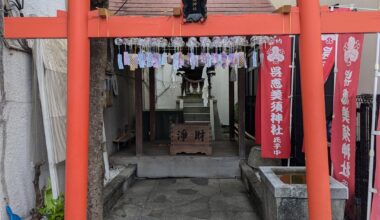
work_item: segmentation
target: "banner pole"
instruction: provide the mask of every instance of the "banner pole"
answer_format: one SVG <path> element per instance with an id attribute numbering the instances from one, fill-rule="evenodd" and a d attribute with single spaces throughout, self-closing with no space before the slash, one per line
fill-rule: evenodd
<path id="1" fill-rule="evenodd" d="M 380 33 L 378 33 L 377 36 L 376 60 L 375 69 L 374 85 L 373 96 L 372 106 L 371 135 L 370 145 L 369 158 L 369 170 L 368 187 L 367 208 L 367 220 L 371 219 L 370 218 L 372 201 L 373 185 L 373 177 L 374 159 L 375 153 L 374 149 L 376 132 L 376 115 L 377 101 L 378 79 L 380 76 L 379 70 L 380 70 L 379 66 L 380 50 Z"/>
<path id="2" fill-rule="evenodd" d="M 333 98 L 336 92 L 336 79 L 338 71 L 338 48 L 339 38 L 339 34 L 335 34 L 336 38 L 335 43 L 335 54 L 334 71 L 334 77 L 333 94 Z M 333 174 L 334 169 L 333 165 L 332 160 L 331 161 L 331 177 Z M 334 112 L 333 110 L 332 120 L 335 117 Z M 330 147 L 330 153 L 331 151 L 331 145 Z M 331 153 L 330 154 L 331 156 Z"/>
<path id="3" fill-rule="evenodd" d="M 290 133 L 290 137 L 291 137 L 292 131 L 292 118 L 293 116 L 292 111 L 293 111 L 294 85 L 295 66 L 295 52 L 296 36 L 294 35 L 290 36 L 293 38 L 292 43 L 292 53 L 291 76 L 291 86 L 290 103 L 290 130 L 289 128 Z M 290 167 L 291 157 L 291 155 L 288 159 L 287 164 L 288 167 Z"/>

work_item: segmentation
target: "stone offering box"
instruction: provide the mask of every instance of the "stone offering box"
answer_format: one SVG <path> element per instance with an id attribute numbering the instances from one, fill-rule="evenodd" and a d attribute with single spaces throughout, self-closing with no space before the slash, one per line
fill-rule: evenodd
<path id="1" fill-rule="evenodd" d="M 207 155 L 212 155 L 211 138 L 212 140 L 211 133 L 211 127 L 209 123 L 190 123 L 188 124 L 172 124 L 171 131 L 171 135 L 170 154 L 175 155 L 178 153 L 186 153 L 190 154 L 203 153 Z"/>
<path id="2" fill-rule="evenodd" d="M 308 219 L 308 210 L 306 180 L 306 173 L 304 167 L 259 167 L 260 180 L 258 185 L 257 183 L 254 190 L 256 195 L 260 201 L 261 205 L 260 209 L 263 219 L 270 220 L 291 220 Z M 332 203 L 332 212 L 334 220 L 343 220 L 346 200 L 348 199 L 348 188 L 330 176 L 331 199 Z"/>

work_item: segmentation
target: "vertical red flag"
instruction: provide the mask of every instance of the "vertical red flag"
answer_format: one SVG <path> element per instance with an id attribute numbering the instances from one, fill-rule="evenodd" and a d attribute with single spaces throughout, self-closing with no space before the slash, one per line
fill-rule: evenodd
<path id="1" fill-rule="evenodd" d="M 322 56 L 323 72 L 323 76 L 324 82 L 326 82 L 334 65 L 335 59 L 336 38 L 336 35 L 323 35 L 321 36 L 322 46 Z"/>
<path id="2" fill-rule="evenodd" d="M 335 83 L 334 106 L 334 114 L 332 123 L 331 156 L 333 168 L 333 177 L 348 187 L 349 191 L 349 200 L 347 204 L 347 210 L 353 210 L 353 199 L 355 191 L 355 155 L 356 133 L 356 98 L 358 86 L 360 69 L 361 55 L 363 39 L 364 34 L 339 34 L 338 53 L 338 70 Z"/>
<path id="3" fill-rule="evenodd" d="M 267 43 L 262 45 L 261 50 L 262 63 L 261 67 L 261 125 L 262 137 L 261 135 L 262 147 L 262 158 L 289 158 L 291 150 L 290 133 L 290 106 L 291 74 L 291 70 L 290 66 L 291 62 L 291 40 L 289 36 L 275 36 Z"/>
<path id="4" fill-rule="evenodd" d="M 256 97 L 255 110 L 255 143 L 257 144 L 261 144 L 261 69 L 259 69 L 258 74 L 258 85 Z"/>
<path id="5" fill-rule="evenodd" d="M 372 202 L 371 215 L 371 220 L 379 220 L 380 218 L 380 136 L 376 136 L 376 155 L 377 153 L 376 159 L 375 178 L 374 187 L 372 188 L 377 189 L 378 192 L 373 194 Z M 377 127 L 377 131 L 379 131 L 380 129 L 380 114 L 379 114 Z"/>

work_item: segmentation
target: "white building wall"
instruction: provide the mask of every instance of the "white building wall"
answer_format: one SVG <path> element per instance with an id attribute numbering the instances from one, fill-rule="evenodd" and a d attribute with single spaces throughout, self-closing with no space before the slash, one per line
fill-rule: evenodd
<path id="1" fill-rule="evenodd" d="M 32 85 L 33 80 L 32 67 L 32 57 L 28 54 L 11 50 L 5 49 L 3 53 L 4 69 L 4 86 L 5 100 L 0 100 L 4 108 L 4 112 L 0 116 L 0 167 L 4 166 L 4 172 L 0 172 L 0 219 L 7 219 L 4 207 L 5 206 L 3 198 L 8 197 L 11 206 L 15 213 L 24 218 L 28 218 L 30 210 L 34 207 L 34 191 L 32 182 L 34 177 L 34 172 L 33 167 L 35 163 L 43 160 L 47 161 L 43 137 L 44 133 L 39 108 L 40 103 L 35 101 Z M 32 1 L 25 1 L 25 8 L 23 11 L 25 16 L 33 15 L 40 16 L 54 16 L 57 9 L 65 9 L 65 0 L 34 0 Z M 42 169 L 42 184 L 46 183 L 48 172 L 46 164 Z M 59 169 L 62 177 L 64 169 L 61 165 Z"/>
<path id="2" fill-rule="evenodd" d="M 167 65 L 163 68 L 156 70 L 156 93 L 158 97 L 156 105 L 156 109 L 176 109 L 176 102 L 181 93 L 181 85 L 180 81 L 173 84 L 171 80 L 172 65 Z M 228 97 L 229 73 L 228 69 L 218 68 L 216 70 L 216 75 L 212 79 L 212 89 L 211 93 L 217 100 L 217 104 L 219 116 L 222 124 L 227 126 L 229 123 L 229 110 Z M 144 74 L 144 92 L 144 109 L 149 109 L 149 87 L 147 86 L 149 82 L 147 74 Z M 235 99 L 237 103 L 237 94 L 235 91 Z M 177 80 L 182 80 L 178 76 Z"/>

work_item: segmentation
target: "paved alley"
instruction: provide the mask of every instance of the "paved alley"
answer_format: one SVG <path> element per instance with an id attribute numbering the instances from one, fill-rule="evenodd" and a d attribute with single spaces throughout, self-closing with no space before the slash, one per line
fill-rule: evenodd
<path id="1" fill-rule="evenodd" d="M 166 179 L 138 180 L 117 203 L 112 210 L 111 215 L 106 218 L 108 220 L 153 220 L 159 219 L 176 220 L 192 220 L 201 219 L 224 220 L 236 219 L 237 220 L 254 220 L 259 219 L 244 187 L 241 181 L 236 179 L 204 179 L 191 178 L 187 179 Z"/>

